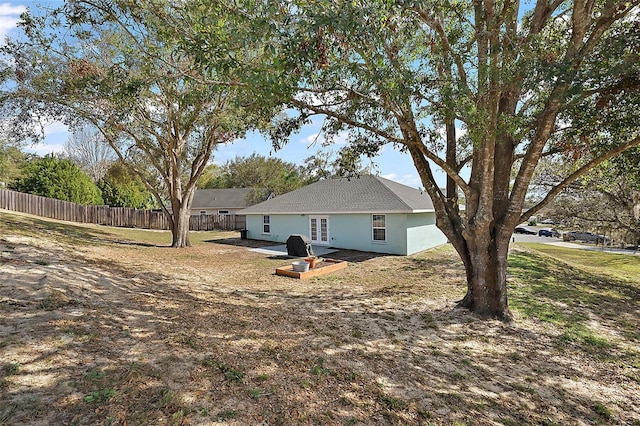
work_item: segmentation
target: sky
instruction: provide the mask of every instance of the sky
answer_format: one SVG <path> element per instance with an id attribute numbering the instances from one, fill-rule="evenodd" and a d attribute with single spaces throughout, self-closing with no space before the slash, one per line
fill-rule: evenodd
<path id="1" fill-rule="evenodd" d="M 292 163 L 302 165 L 304 160 L 320 151 L 330 150 L 337 152 L 344 143 L 345 137 L 339 138 L 333 146 L 323 147 L 322 143 L 324 139 L 321 133 L 322 117 L 316 117 L 310 124 L 302 128 L 300 132 L 291 136 L 289 143 L 279 150 L 275 151 L 268 140 L 256 133 L 251 133 L 245 138 L 219 147 L 213 154 L 213 162 L 220 165 L 237 157 L 245 157 L 255 153 L 266 157 L 274 157 Z M 380 176 L 412 187 L 418 188 L 422 187 L 418 174 L 409 155 L 394 149 L 391 145 L 386 145 L 378 156 L 373 159 L 374 172 Z M 23 0 L 19 2 L 7 3 L 0 3 L 0 40 L 4 40 L 5 36 L 15 32 L 20 13 L 27 8 L 36 8 L 40 4 L 53 2 L 45 0 L 41 1 Z M 45 141 L 24 150 L 42 155 L 61 152 L 70 136 L 68 129 L 61 123 L 52 123 L 45 127 Z M 438 169 L 433 171 L 440 186 L 445 186 L 445 174 Z M 364 160 L 363 165 L 369 165 L 368 160 Z"/>

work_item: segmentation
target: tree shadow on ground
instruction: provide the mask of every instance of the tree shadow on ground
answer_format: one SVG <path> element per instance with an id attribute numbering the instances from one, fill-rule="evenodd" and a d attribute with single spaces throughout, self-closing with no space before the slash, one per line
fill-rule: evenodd
<path id="1" fill-rule="evenodd" d="M 0 344 L 4 357 L 0 387 L 0 418 L 4 423 L 35 422 L 54 424 L 178 424 L 223 422 L 238 424 L 480 424 L 569 424 L 574 423 L 631 424 L 638 419 L 638 402 L 633 399 L 640 387 L 640 377 L 624 376 L 638 371 L 623 365 L 618 358 L 604 362 L 577 345 L 568 355 L 554 327 L 531 328 L 531 323 L 481 321 L 465 310 L 454 309 L 445 287 L 460 286 L 459 282 L 446 282 L 438 275 L 432 285 L 443 286 L 443 297 L 424 298 L 422 267 L 454 266 L 448 259 L 386 257 L 385 262 L 362 262 L 340 274 L 299 286 L 283 280 L 272 290 L 244 287 L 242 283 L 226 282 L 205 289 L 191 277 L 180 278 L 151 265 L 129 268 L 113 261 L 86 261 L 62 248 L 49 250 L 18 243 L 4 253 L 12 260 L 4 265 L 0 282 Z M 360 282 L 364 269 L 375 269 L 375 283 Z M 595 371 L 606 375 L 601 383 L 594 380 Z M 593 305 L 583 308 L 594 314 L 600 307 Z"/>
<path id="2" fill-rule="evenodd" d="M 366 252 L 353 250 L 340 249 L 339 251 L 331 254 L 327 256 L 337 260 L 342 260 L 356 263 L 365 262 L 376 259 L 386 257 L 393 256 L 393 255 L 370 252 Z"/>
<path id="3" fill-rule="evenodd" d="M 390 255 L 370 252 L 364 252 L 355 250 L 337 249 L 337 251 L 321 257 L 328 257 L 333 259 L 342 260 L 359 263 L 374 259 L 381 257 L 391 256 Z M 275 245 L 276 243 L 269 241 L 235 238 L 221 238 L 203 241 L 206 243 L 221 244 L 240 247 L 257 248 L 262 248 Z M 269 257 L 269 259 L 282 260 L 288 260 L 296 257 L 285 255 L 274 255 Z"/>
<path id="4" fill-rule="evenodd" d="M 156 247 L 160 248 L 164 247 L 167 248 L 171 248 L 171 246 L 170 245 L 162 244 L 156 244 L 141 242 L 126 240 L 111 240 L 112 243 L 120 245 L 134 246 L 145 247 Z"/>
<path id="5" fill-rule="evenodd" d="M 203 241 L 206 243 L 229 245 L 240 247 L 257 248 L 272 246 L 276 243 L 273 242 L 260 240 L 247 239 L 243 239 L 239 237 L 235 238 L 230 238 L 217 238 Z"/>
<path id="6" fill-rule="evenodd" d="M 97 242 L 102 241 L 111 237 L 109 234 L 94 227 L 84 226 L 81 224 L 69 222 L 56 221 L 49 219 L 41 219 L 37 217 L 25 214 L 18 214 L 0 211 L 0 223 L 6 231 L 16 231 L 27 227 L 30 233 L 39 232 L 45 235 L 53 237 L 63 237 L 77 241 L 85 241 L 89 240 Z"/>

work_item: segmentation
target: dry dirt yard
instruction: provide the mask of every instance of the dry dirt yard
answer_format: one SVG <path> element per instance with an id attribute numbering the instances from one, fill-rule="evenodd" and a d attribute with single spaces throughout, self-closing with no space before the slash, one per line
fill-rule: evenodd
<path id="1" fill-rule="evenodd" d="M 638 345 L 638 288 L 631 286 L 610 289 L 599 305 L 563 303 L 602 337 L 589 345 L 586 337 L 571 339 L 564 327 L 517 309 L 512 324 L 480 319 L 454 306 L 465 292 L 464 273 L 459 260 L 448 246 L 410 257 L 378 256 L 342 251 L 331 257 L 349 259 L 348 269 L 304 281 L 274 275 L 274 269 L 291 261 L 249 251 L 235 233 L 196 233 L 194 248 L 175 250 L 149 241 L 168 238 L 165 233 L 146 231 L 150 238 L 126 238 L 126 231 L 74 225 L 0 211 L 0 425 L 280 425 L 369 425 L 373 424 L 442 425 L 640 425 L 640 349 Z M 515 300 L 526 280 L 515 271 L 511 279 Z M 603 290 L 594 284 L 593 293 Z"/>

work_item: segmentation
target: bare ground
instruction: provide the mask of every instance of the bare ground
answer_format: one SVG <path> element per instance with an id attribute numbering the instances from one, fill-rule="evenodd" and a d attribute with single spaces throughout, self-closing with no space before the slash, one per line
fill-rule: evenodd
<path id="1" fill-rule="evenodd" d="M 605 356 L 561 338 L 566 331 L 549 322 L 516 313 L 516 320 L 510 324 L 477 318 L 454 305 L 465 292 L 464 273 L 454 253 L 447 247 L 408 257 L 383 256 L 341 251 L 335 257 L 351 260 L 347 269 L 304 281 L 274 275 L 274 269 L 290 261 L 251 252 L 230 234 L 210 233 L 210 240 L 182 250 L 124 241 L 98 228 L 61 225 L 0 212 L 0 425 L 107 424 L 113 425 L 180 424 L 294 425 L 301 424 L 573 425 L 614 424 L 640 425 L 640 349 L 636 334 L 621 334 L 617 320 L 626 321 L 626 329 L 638 327 L 638 286 L 603 307 L 579 306 L 609 343 Z"/>

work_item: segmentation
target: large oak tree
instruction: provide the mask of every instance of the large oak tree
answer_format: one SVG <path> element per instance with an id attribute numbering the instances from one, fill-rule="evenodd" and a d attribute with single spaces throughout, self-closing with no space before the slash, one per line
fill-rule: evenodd
<path id="1" fill-rule="evenodd" d="M 315 52 L 307 57 L 305 69 L 312 69 L 301 82 L 298 95 L 290 102 L 304 113 L 324 114 L 355 133 L 354 144 L 365 152 L 389 142 L 410 154 L 437 213 L 437 224 L 454 246 L 465 266 L 469 289 L 461 304 L 480 314 L 509 319 L 506 274 L 508 249 L 514 227 L 548 203 L 565 185 L 609 157 L 640 142 L 637 123 L 627 119 L 613 127 L 612 120 L 632 113 L 639 103 L 627 79 L 637 78 L 638 46 L 638 1 L 538 1 L 525 14 L 519 1 L 467 1 L 347 2 L 319 2 L 305 11 L 291 10 L 311 19 L 298 21 L 298 41 L 315 47 Z M 580 152 L 591 157 L 585 165 L 563 180 L 536 206 L 523 213 L 523 206 L 538 160 L 553 151 Z M 588 104 L 607 93 L 618 102 L 628 102 L 604 122 L 576 112 L 575 105 Z M 574 127 L 581 122 L 599 122 L 598 139 Z M 447 173 L 446 190 L 442 191 L 434 178 L 434 166 Z M 462 210 L 458 201 L 459 190 L 464 194 L 465 206 Z M 606 48 L 614 48 L 620 55 L 610 55 Z M 459 127 L 467 132 L 461 138 Z"/>
<path id="2" fill-rule="evenodd" d="M 4 46 L 5 60 L 2 74 L 5 79 L 2 107 L 13 120 L 14 137 L 38 137 L 32 122 L 39 118 L 63 120 L 74 128 L 88 123 L 97 128 L 118 157 L 143 179 L 170 220 L 174 247 L 188 246 L 190 208 L 197 181 L 207 165 L 215 147 L 234 140 L 269 117 L 273 109 L 264 102 L 256 102 L 256 93 L 244 85 L 237 85 L 233 64 L 225 52 L 236 52 L 250 64 L 252 47 L 248 39 L 239 39 L 245 32 L 233 30 L 234 25 L 241 25 L 229 8 L 208 8 L 209 18 L 218 25 L 209 28 L 209 36 L 216 38 L 217 56 L 209 62 L 205 77 L 191 55 L 179 49 L 167 24 L 180 27 L 180 3 L 158 0 L 139 3 L 127 0 L 74 0 L 57 9 L 44 12 L 32 11 L 24 14 L 20 25 L 25 33 Z"/>
<path id="3" fill-rule="evenodd" d="M 514 227 L 539 210 L 572 181 L 611 157 L 640 143 L 638 128 L 638 91 L 640 32 L 638 21 L 640 0 L 538 0 L 525 5 L 516 0 L 458 0 L 388 1 L 296 0 L 284 2 L 251 2 L 256 19 L 255 31 L 261 31 L 273 53 L 272 63 L 255 74 L 278 93 L 289 98 L 288 104 L 300 113 L 275 134 L 283 137 L 314 114 L 327 116 L 325 132 L 335 134 L 349 129 L 351 150 L 372 156 L 389 144 L 411 156 L 423 184 L 434 203 L 438 225 L 458 252 L 466 269 L 468 288 L 461 305 L 485 316 L 509 319 L 506 272 L 509 245 Z M 523 213 L 525 199 L 540 158 L 560 152 L 585 159 L 583 165 L 564 177 L 534 206 Z M 188 42 L 204 64 L 211 51 L 208 34 L 197 30 Z M 442 191 L 435 177 L 436 168 L 446 172 L 446 189 Z M 464 196 L 464 208 L 460 207 L 459 194 Z M 194 3 L 202 5 L 210 2 L 203 0 Z"/>

